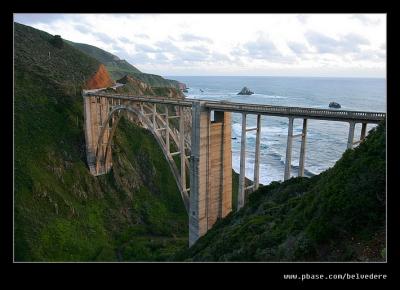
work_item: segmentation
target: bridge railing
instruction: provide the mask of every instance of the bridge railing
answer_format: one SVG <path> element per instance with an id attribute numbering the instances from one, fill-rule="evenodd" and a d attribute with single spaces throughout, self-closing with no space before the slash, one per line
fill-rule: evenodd
<path id="1" fill-rule="evenodd" d="M 314 117 L 327 117 L 329 118 L 365 120 L 379 121 L 385 118 L 386 114 L 382 112 L 371 112 L 355 111 L 333 110 L 313 108 L 292 107 L 284 106 L 258 105 L 254 104 L 238 103 L 219 102 L 215 102 L 211 101 L 206 103 L 205 106 L 211 109 L 217 109 L 234 111 L 239 112 L 269 113 L 279 115 L 290 116 L 297 115 L 301 116 Z"/>

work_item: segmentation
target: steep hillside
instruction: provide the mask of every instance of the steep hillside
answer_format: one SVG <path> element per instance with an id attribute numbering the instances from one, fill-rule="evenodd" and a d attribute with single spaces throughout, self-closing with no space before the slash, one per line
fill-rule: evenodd
<path id="1" fill-rule="evenodd" d="M 153 87 L 169 87 L 178 89 L 180 88 L 180 84 L 179 82 L 175 80 L 165 79 L 162 77 L 158 75 L 143 73 L 135 73 L 131 75 L 138 79 L 149 84 Z"/>
<path id="2" fill-rule="evenodd" d="M 385 161 L 385 127 L 382 123 L 368 135 L 367 140 L 359 145 L 356 149 L 346 151 L 334 167 L 312 178 L 294 178 L 282 183 L 275 182 L 268 186 L 263 187 L 249 196 L 248 203 L 237 213 L 233 213 L 218 223 L 190 249 L 176 256 L 177 260 L 198 261 L 385 261 L 385 186 L 386 182 Z"/>
<path id="3" fill-rule="evenodd" d="M 142 72 L 126 61 L 121 59 L 115 55 L 103 50 L 91 45 L 81 43 L 77 43 L 70 41 L 68 43 L 76 48 L 89 55 L 96 59 L 105 65 L 113 78 L 116 79 L 121 77 L 121 75 L 137 73 L 141 73 Z"/>
<path id="4" fill-rule="evenodd" d="M 126 75 L 130 75 L 140 80 L 149 84 L 153 87 L 170 87 L 180 89 L 180 84 L 178 81 L 166 79 L 158 75 L 143 73 L 136 68 L 125 60 L 122 60 L 117 56 L 91 45 L 79 43 L 68 41 L 69 44 L 80 50 L 86 54 L 96 59 L 105 65 L 111 76 L 115 80 L 122 78 Z"/>
<path id="5" fill-rule="evenodd" d="M 101 67 L 101 63 L 73 47 L 61 39 L 30 27 L 15 23 L 15 93 L 14 97 L 15 147 L 15 189 L 14 193 L 15 203 L 15 260 L 20 261 L 71 261 L 166 260 L 179 248 L 187 247 L 187 215 L 173 177 L 158 145 L 150 133 L 122 119 L 115 136 L 113 148 L 113 170 L 107 175 L 94 177 L 90 174 L 86 165 L 83 123 L 83 102 L 81 91 Z"/>

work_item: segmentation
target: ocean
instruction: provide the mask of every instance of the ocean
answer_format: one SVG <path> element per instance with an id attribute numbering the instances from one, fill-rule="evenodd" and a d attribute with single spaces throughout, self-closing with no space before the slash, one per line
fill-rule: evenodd
<path id="1" fill-rule="evenodd" d="M 177 80 L 186 84 L 189 89 L 185 95 L 191 98 L 209 100 L 222 100 L 235 102 L 318 108 L 328 108 L 328 104 L 332 101 L 338 102 L 343 110 L 373 111 L 386 112 L 386 80 L 375 78 L 342 78 L 310 77 L 256 77 L 188 76 L 167 76 L 166 78 Z M 344 122 L 309 120 L 308 124 L 305 169 L 305 176 L 311 176 L 319 173 L 333 166 L 346 150 L 349 124 Z M 269 116 L 262 116 L 260 175 L 260 183 L 267 185 L 273 181 L 283 180 L 285 161 L 288 124 L 288 118 Z M 241 139 L 241 114 L 232 113 L 232 167 L 238 173 L 240 166 L 239 160 Z M 247 135 L 246 166 L 246 176 L 253 181 L 253 174 L 255 143 L 255 131 L 249 131 Z M 297 177 L 299 160 L 300 138 L 293 138 L 293 145 L 291 175 Z M 302 132 L 302 119 L 294 119 L 294 135 Z M 241 96 L 236 94 L 245 86 L 256 93 L 250 96 Z M 247 127 L 254 127 L 256 123 L 256 115 L 247 115 Z M 356 124 L 354 141 L 360 138 L 361 124 Z M 367 131 L 377 125 L 368 124 Z"/>

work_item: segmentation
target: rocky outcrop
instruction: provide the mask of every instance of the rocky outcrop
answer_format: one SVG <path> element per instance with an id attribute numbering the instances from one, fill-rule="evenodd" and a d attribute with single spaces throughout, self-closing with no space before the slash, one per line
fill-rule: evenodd
<path id="1" fill-rule="evenodd" d="M 119 83 L 124 84 L 124 86 L 117 89 L 117 92 L 124 93 L 131 93 L 141 95 L 153 95 L 154 93 L 150 85 L 144 82 L 129 75 L 125 75 L 124 77 L 116 81 Z"/>
<path id="2" fill-rule="evenodd" d="M 240 95 L 251 95 L 255 93 L 251 91 L 246 87 L 245 87 L 237 94 Z"/>
<path id="3" fill-rule="evenodd" d="M 329 105 L 330 108 L 341 108 L 341 105 L 339 103 L 335 102 L 330 102 Z"/>
<path id="4" fill-rule="evenodd" d="M 107 70 L 103 64 L 100 64 L 100 65 L 96 73 L 86 82 L 85 89 L 91 89 L 106 88 L 112 86 L 114 83 L 111 78 Z"/>

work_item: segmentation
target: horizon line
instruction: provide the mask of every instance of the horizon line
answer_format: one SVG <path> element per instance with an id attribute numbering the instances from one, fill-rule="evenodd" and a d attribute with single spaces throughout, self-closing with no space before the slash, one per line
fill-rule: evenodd
<path id="1" fill-rule="evenodd" d="M 282 75 L 172 75 L 160 74 L 161 76 L 168 77 L 285 77 L 292 78 L 290 77 L 297 78 L 350 78 L 369 79 L 386 79 L 386 76 L 380 76 L 382 77 L 376 76 L 302 76 Z"/>

